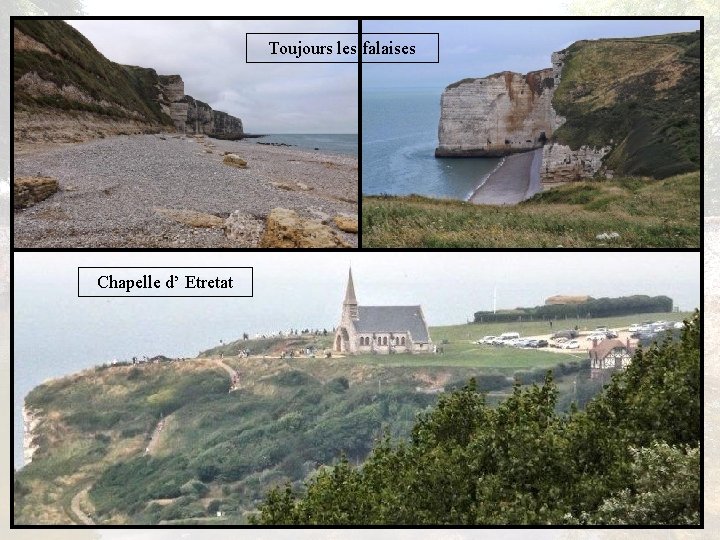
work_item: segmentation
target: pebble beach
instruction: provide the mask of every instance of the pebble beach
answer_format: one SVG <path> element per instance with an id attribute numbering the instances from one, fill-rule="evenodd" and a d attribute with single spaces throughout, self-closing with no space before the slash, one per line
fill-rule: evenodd
<path id="1" fill-rule="evenodd" d="M 212 248 L 254 247 L 261 232 L 263 221 L 275 207 L 293 210 L 303 217 L 331 223 L 334 216 L 357 216 L 358 180 L 358 159 L 351 156 L 256 144 L 255 140 L 229 141 L 173 134 L 120 136 L 46 148 L 24 149 L 14 157 L 14 176 L 46 176 L 58 179 L 59 191 L 46 200 L 14 214 L 14 239 L 16 247 L 69 248 L 203 247 Z M 226 220 L 232 214 L 240 228 L 246 227 L 247 233 L 228 238 L 222 227 L 198 223 L 197 216 Z M 247 161 L 247 168 L 231 167 L 223 163 L 223 155 L 228 152 L 237 154 Z M 357 246 L 357 234 L 335 231 L 348 245 Z M 188 214 L 196 221 L 185 219 Z"/>

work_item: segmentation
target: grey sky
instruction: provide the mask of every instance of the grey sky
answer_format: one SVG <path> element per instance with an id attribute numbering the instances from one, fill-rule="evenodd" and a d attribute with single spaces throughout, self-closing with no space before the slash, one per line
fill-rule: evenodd
<path id="1" fill-rule="evenodd" d="M 126 335 L 157 335 L 163 328 L 177 325 L 189 327 L 184 339 L 193 338 L 197 348 L 215 343 L 219 339 L 234 339 L 244 332 L 269 331 L 294 327 L 332 327 L 338 319 L 349 266 L 352 262 L 357 295 L 361 305 L 423 304 L 430 325 L 463 324 L 475 311 L 492 307 L 493 288 L 497 288 L 497 304 L 499 308 L 537 305 L 553 294 L 589 294 L 596 297 L 637 294 L 668 295 L 683 309 L 692 309 L 700 304 L 699 255 L 695 253 L 411 253 L 292 253 L 130 254 L 20 253 L 15 255 L 15 288 L 18 323 L 48 319 L 50 324 L 61 327 L 93 318 L 93 325 L 115 333 L 113 326 L 119 326 Z M 254 266 L 254 298 L 77 298 L 77 266 Z"/>
<path id="2" fill-rule="evenodd" d="M 245 64 L 245 32 L 357 32 L 357 21 L 245 21 L 239 20 L 175 21 L 80 20 L 67 21 L 87 37 L 103 55 L 116 62 L 154 68 L 161 74 L 180 74 L 185 82 L 185 92 L 217 109 L 242 118 L 246 132 L 257 133 L 357 133 L 357 64 Z"/>
<path id="3" fill-rule="evenodd" d="M 436 32 L 440 34 L 440 64 L 363 64 L 363 88 L 421 87 L 442 88 L 455 81 L 469 77 L 481 77 L 497 72 L 506 70 L 524 73 L 550 66 L 550 54 L 582 39 L 594 39 L 606 37 L 628 37 L 697 30 L 700 24 L 696 21 L 668 20 L 548 20 L 426 21 L 372 21 L 363 21 L 363 32 Z"/>

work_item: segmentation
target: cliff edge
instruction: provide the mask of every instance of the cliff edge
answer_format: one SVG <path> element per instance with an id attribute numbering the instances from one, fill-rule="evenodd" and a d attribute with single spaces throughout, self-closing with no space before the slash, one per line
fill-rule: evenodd
<path id="1" fill-rule="evenodd" d="M 544 182 L 571 181 L 598 176 L 638 175 L 662 178 L 699 169 L 701 79 L 700 58 L 702 53 L 700 32 L 692 32 L 635 38 L 580 41 L 551 56 L 552 67 L 526 74 L 504 72 L 481 78 L 465 79 L 449 85 L 442 94 L 436 157 L 498 157 L 543 147 L 542 177 Z"/>
<path id="2" fill-rule="evenodd" d="M 156 133 L 162 131 L 176 131 L 198 133 L 225 138 L 242 138 L 243 132 L 241 120 L 205 105 L 206 120 L 201 122 L 190 116 L 189 103 L 193 98 L 184 94 L 184 83 L 180 75 L 158 75 L 155 69 L 122 65 L 109 61 L 79 32 L 62 20 L 15 20 L 13 30 L 13 83 L 14 141 L 23 145 L 47 142 L 77 142 L 94 138 L 123 134 Z"/>

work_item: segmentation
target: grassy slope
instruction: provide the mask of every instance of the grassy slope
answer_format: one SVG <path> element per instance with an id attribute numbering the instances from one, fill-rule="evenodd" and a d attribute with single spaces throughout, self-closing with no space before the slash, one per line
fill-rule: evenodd
<path id="1" fill-rule="evenodd" d="M 166 364 L 97 368 L 40 385 L 29 394 L 26 404 L 43 412 L 44 421 L 37 429 L 38 450 L 32 463 L 15 476 L 24 488 L 15 494 L 15 518 L 18 523 L 71 523 L 70 500 L 80 490 L 92 484 L 93 515 L 99 523 L 115 523 L 245 523 L 244 511 L 252 509 L 269 487 L 292 481 L 299 488 L 302 479 L 320 464 L 331 463 L 343 450 L 354 460 L 361 460 L 374 440 L 386 427 L 394 437 L 407 436 L 417 414 L 435 401 L 436 395 L 418 392 L 416 388 L 455 387 L 476 376 L 482 389 L 490 390 L 489 403 L 496 403 L 508 392 L 514 376 L 536 380 L 549 366 L 554 368 L 561 393 L 559 409 L 565 410 L 573 397 L 586 400 L 600 389 L 602 381 L 588 379 L 588 373 L 567 368 L 584 355 L 562 355 L 540 350 L 517 350 L 475 346 L 472 342 L 482 336 L 515 330 L 524 335 L 548 333 L 550 329 L 542 322 L 455 325 L 430 328 L 433 340 L 445 348 L 445 355 L 363 356 L 325 359 L 229 358 L 234 344 L 225 345 L 223 361 L 240 373 L 240 390 L 228 393 L 228 376 L 213 360 L 204 359 Z M 622 327 L 644 320 L 683 320 L 687 313 L 664 313 L 568 321 L 565 326 L 578 325 L 581 331 L 599 326 Z M 275 354 L 298 345 L 291 339 L 237 341 L 259 354 Z M 144 457 L 144 450 L 161 414 L 166 422 L 152 457 Z M 197 485 L 202 466 L 217 467 L 216 477 Z M 226 516 L 220 519 L 208 516 L 207 506 L 216 499 Z M 300 337 L 298 341 L 328 343 L 328 338 Z M 342 386 L 342 377 L 349 381 L 348 389 Z"/>
<path id="2" fill-rule="evenodd" d="M 63 60 L 59 60 L 43 52 L 23 50 L 14 52 L 14 68 L 13 77 L 15 82 L 26 73 L 35 72 L 42 78 L 60 86 L 71 85 L 84 91 L 98 101 L 107 101 L 110 105 L 106 106 L 84 103 L 56 96 L 32 96 L 20 91 L 14 92 L 15 106 L 33 109 L 39 107 L 52 107 L 68 110 L 84 110 L 116 117 L 129 117 L 121 108 L 139 113 L 150 123 L 171 124 L 170 118 L 161 112 L 160 105 L 156 102 L 158 77 L 155 71 L 151 69 L 120 65 L 110 61 L 100 54 L 88 40 L 65 22 L 57 20 L 19 20 L 14 23 L 19 30 L 45 45 Z"/>
<path id="3" fill-rule="evenodd" d="M 141 368 L 121 367 L 93 369 L 44 384 L 34 389 L 27 397 L 26 404 L 34 410 L 41 410 L 44 420 L 36 430 L 36 442 L 40 448 L 19 477 L 31 491 L 28 495 L 15 500 L 16 520 L 23 523 L 72 523 L 68 510 L 71 498 L 112 463 L 143 452 L 147 439 L 163 410 L 166 414 L 198 392 L 205 398 L 226 393 L 229 385 L 225 374 L 205 361 L 172 365 L 171 369 L 164 365 L 148 365 Z"/>
<path id="4" fill-rule="evenodd" d="M 296 486 L 319 465 L 332 463 L 342 450 L 353 460 L 361 460 L 385 428 L 395 437 L 407 436 L 417 413 L 434 403 L 438 394 L 419 392 L 417 388 L 456 387 L 474 375 L 483 389 L 491 390 L 490 403 L 497 402 L 509 389 L 516 369 L 536 380 L 548 366 L 576 359 L 543 352 L 481 349 L 462 339 L 451 339 L 444 355 L 281 360 L 277 358 L 223 359 L 240 373 L 240 389 L 229 394 L 227 374 L 209 359 L 135 367 L 125 366 L 91 370 L 41 385 L 30 393 L 26 402 L 46 419 L 37 430 L 40 447 L 32 462 L 15 476 L 24 488 L 15 495 L 15 520 L 20 523 L 70 523 L 69 504 L 74 494 L 89 485 L 94 518 L 101 523 L 155 523 L 162 521 L 182 523 L 184 519 L 243 524 L 245 511 L 252 509 L 270 486 L 291 482 Z M 568 408 L 575 377 L 581 390 L 590 395 L 600 387 L 576 366 L 570 373 L 564 365 L 557 373 L 563 393 L 560 407 Z M 152 457 L 143 454 L 161 412 L 166 422 Z M 282 349 L 282 345 L 268 340 L 245 344 L 266 354 Z M 220 521 L 210 517 L 206 507 L 215 499 L 226 516 Z M 216 468 L 211 478 L 198 485 L 201 469 Z M 449 329 L 433 329 L 434 336 Z"/>
<path id="5" fill-rule="evenodd" d="M 415 196 L 405 197 L 363 197 L 363 247 L 560 247 L 698 247 L 700 240 L 700 202 L 701 184 L 698 172 L 675 176 L 658 181 L 636 178 L 574 183 L 550 189 L 519 205 L 504 207 L 477 205 L 460 201 L 438 200 Z M 602 232 L 618 232 L 621 238 L 609 242 L 595 239 Z"/>
<path id="6" fill-rule="evenodd" d="M 613 145 L 613 150 L 605 162 L 619 174 L 649 176 L 660 178 L 700 169 L 699 149 L 701 120 L 700 97 L 702 75 L 700 71 L 700 33 L 694 32 L 629 39 L 611 39 L 577 42 L 568 48 L 562 79 L 552 100 L 557 112 L 567 118 L 567 122 L 554 134 L 554 139 L 576 148 L 584 144 L 595 146 Z"/>

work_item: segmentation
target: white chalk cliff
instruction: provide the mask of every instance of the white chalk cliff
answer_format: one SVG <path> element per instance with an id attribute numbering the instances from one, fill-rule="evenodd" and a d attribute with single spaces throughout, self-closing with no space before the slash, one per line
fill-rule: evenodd
<path id="1" fill-rule="evenodd" d="M 552 67 L 523 74 L 505 71 L 482 78 L 463 79 L 446 87 L 441 97 L 441 116 L 438 131 L 439 144 L 435 152 L 436 157 L 498 157 L 543 148 L 542 179 L 546 182 L 575 180 L 595 176 L 601 168 L 603 156 L 608 152 L 608 148 L 597 149 L 585 146 L 575 151 L 564 145 L 550 144 L 552 135 L 566 120 L 554 110 L 552 99 L 562 77 L 565 53 L 561 51 L 552 54 Z"/>

